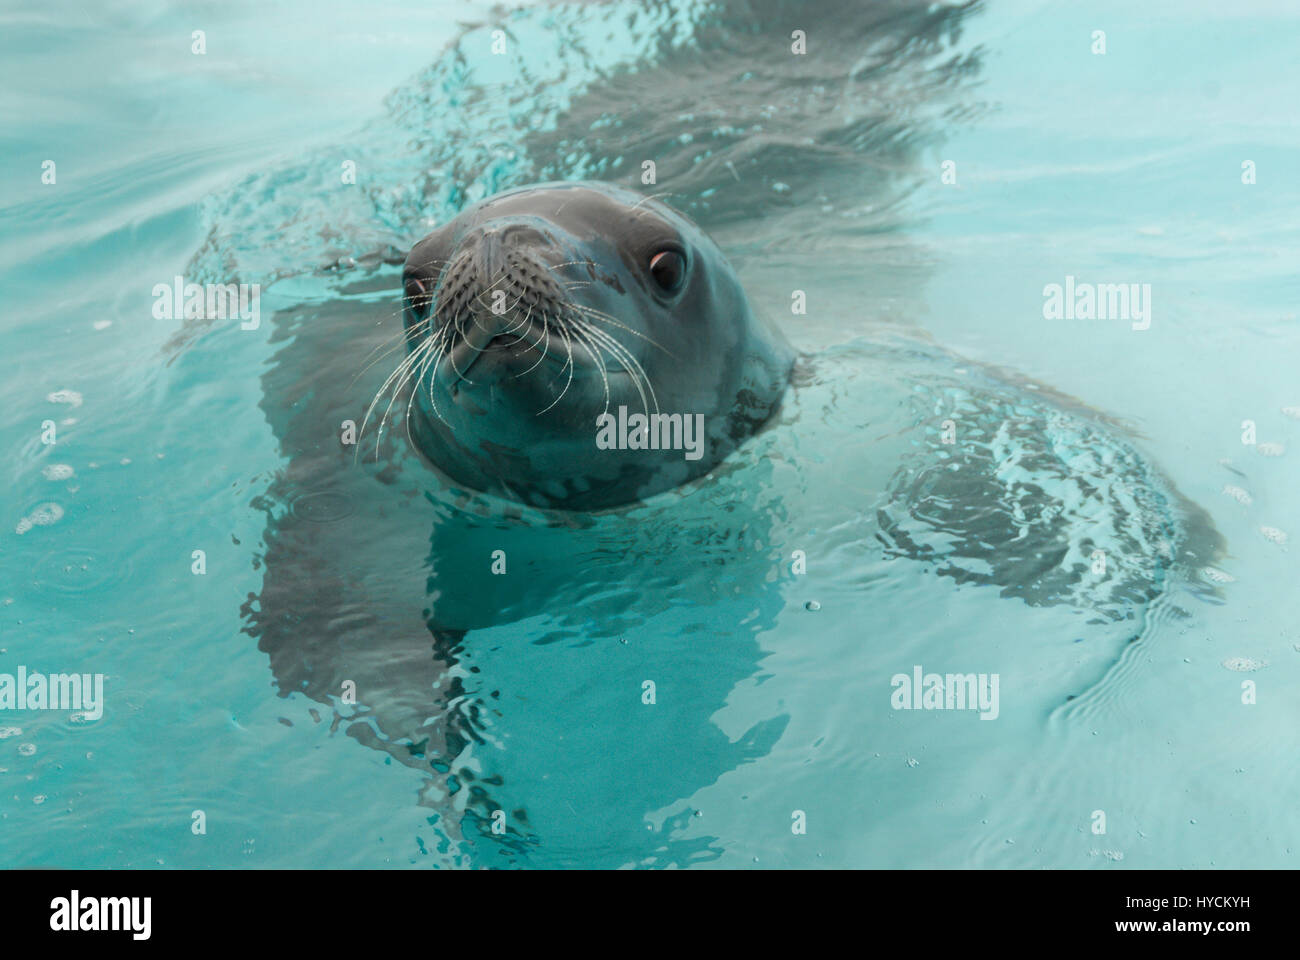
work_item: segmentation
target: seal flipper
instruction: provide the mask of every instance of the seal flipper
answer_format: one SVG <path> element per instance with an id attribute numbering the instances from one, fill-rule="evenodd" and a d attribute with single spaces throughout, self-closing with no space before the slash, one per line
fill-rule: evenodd
<path id="1" fill-rule="evenodd" d="M 1139 439 L 1122 424 L 1059 392 L 955 356 L 935 346 L 884 336 L 827 350 L 795 383 L 801 423 L 823 418 L 845 437 L 862 437 L 861 446 L 839 440 L 834 460 L 818 460 L 818 482 L 865 503 L 857 522 L 841 522 L 887 562 L 902 562 L 898 578 L 955 609 L 1008 619 L 1017 649 L 1033 643 L 1036 663 L 1055 686 L 1049 713 L 1068 701 L 1070 714 L 1108 687 L 1137 641 L 1162 637 L 1161 624 L 1188 616 L 1188 601 L 1214 601 L 1220 590 L 1202 571 L 1220 556 L 1224 543 L 1204 510 L 1184 497 L 1169 478 L 1142 452 Z M 916 581 L 916 575 L 941 577 L 959 589 L 931 589 Z M 808 511 L 823 528 L 836 520 L 835 507 Z M 998 608 L 981 605 L 968 589 L 1001 597 Z M 975 655 L 996 658 L 996 647 L 984 645 Z M 824 452 L 831 444 L 819 438 L 813 448 Z M 1031 661 L 1022 657 L 1010 661 L 1020 668 Z M 1040 612 L 1016 611 L 1018 603 Z"/>
<path id="2" fill-rule="evenodd" d="M 895 472 L 888 485 L 888 502 L 878 511 L 879 539 L 889 555 L 925 562 L 935 573 L 959 583 L 984 584 L 1031 606 L 1066 604 L 1091 613 L 1090 624 L 1114 624 L 1127 638 L 1111 660 L 1063 701 L 1063 709 L 1071 715 L 1093 700 L 1133 658 L 1132 649 L 1159 622 L 1187 617 L 1175 594 L 1179 588 L 1200 599 L 1214 599 L 1220 590 L 1200 573 L 1223 554 L 1224 542 L 1205 510 L 1182 495 L 1118 421 L 1056 391 L 1002 371 L 966 361 L 924 379 L 913 397 L 923 434 L 915 450 Z"/>

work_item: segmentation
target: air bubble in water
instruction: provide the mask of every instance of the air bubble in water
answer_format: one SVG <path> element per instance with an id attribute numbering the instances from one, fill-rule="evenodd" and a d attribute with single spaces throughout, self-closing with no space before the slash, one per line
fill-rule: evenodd
<path id="1" fill-rule="evenodd" d="M 82 394 L 76 391 L 68 390 L 58 390 L 47 395 L 47 401 L 54 403 L 61 403 L 68 404 L 74 407 L 78 407 L 82 404 L 83 400 Z"/>
<path id="2" fill-rule="evenodd" d="M 1243 505 L 1250 505 L 1252 502 L 1252 496 L 1245 490 L 1237 486 L 1228 484 L 1224 486 L 1223 493 L 1231 497 L 1239 503 Z"/>
<path id="3" fill-rule="evenodd" d="M 30 513 L 19 521 L 15 529 L 18 534 L 24 534 L 36 526 L 48 526 L 53 524 L 64 516 L 64 509 L 58 503 L 48 502 L 39 505 Z"/>
<path id="4" fill-rule="evenodd" d="M 1261 669 L 1268 665 L 1266 661 L 1256 660 L 1252 658 L 1244 657 L 1231 657 L 1224 660 L 1221 664 L 1227 669 L 1238 672 L 1253 672 Z"/>

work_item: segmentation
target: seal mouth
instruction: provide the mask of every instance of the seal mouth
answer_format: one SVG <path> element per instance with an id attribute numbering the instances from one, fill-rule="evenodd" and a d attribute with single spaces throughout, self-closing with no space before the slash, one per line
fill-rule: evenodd
<path id="1" fill-rule="evenodd" d="M 498 333 L 490 336 L 480 347 L 463 336 L 448 354 L 452 372 L 451 386 L 457 387 L 462 383 L 473 383 L 469 375 L 473 369 L 485 355 L 502 358 L 510 356 L 525 357 L 526 353 L 535 349 L 528 337 L 522 334 Z M 539 362 L 541 355 L 539 350 Z"/>
<path id="2" fill-rule="evenodd" d="M 512 312 L 500 315 L 475 312 L 462 324 L 449 323 L 439 332 L 432 335 L 435 341 L 441 339 L 445 345 L 446 367 L 450 379 L 449 386 L 456 386 L 463 382 L 472 383 L 470 372 L 486 356 L 508 366 L 514 361 L 538 366 L 548 353 L 543 348 L 547 331 L 543 324 L 535 323 L 530 313 Z M 537 363 L 532 363 L 529 356 L 535 353 Z"/>

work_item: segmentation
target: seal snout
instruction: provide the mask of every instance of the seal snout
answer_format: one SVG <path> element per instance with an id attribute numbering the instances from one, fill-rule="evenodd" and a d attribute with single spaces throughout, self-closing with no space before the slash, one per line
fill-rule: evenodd
<path id="1" fill-rule="evenodd" d="M 488 353 L 494 357 L 493 369 L 509 373 L 513 367 L 535 368 L 543 357 L 557 355 L 548 348 L 548 333 L 555 333 L 569 306 L 562 282 L 555 277 L 551 263 L 561 257 L 550 238 L 529 224 L 489 222 L 460 239 L 438 282 L 430 335 L 443 341 L 458 381 L 473 383 L 469 369 L 482 373 L 481 358 Z"/>
<path id="2" fill-rule="evenodd" d="M 566 302 L 563 291 L 538 247 L 546 239 L 533 228 L 514 225 L 509 227 L 485 229 L 464 241 L 443 274 L 436 297 L 440 319 L 446 324 L 451 324 L 466 316 L 481 320 L 508 317 L 520 322 L 530 312 L 558 314 Z"/>
<path id="3" fill-rule="evenodd" d="M 533 248 L 546 246 L 549 240 L 538 228 L 526 223 L 508 222 L 504 223 L 492 222 L 479 229 L 470 241 L 477 253 L 481 271 L 488 276 L 495 277 L 510 269 L 512 259 L 516 259 L 521 252 Z"/>

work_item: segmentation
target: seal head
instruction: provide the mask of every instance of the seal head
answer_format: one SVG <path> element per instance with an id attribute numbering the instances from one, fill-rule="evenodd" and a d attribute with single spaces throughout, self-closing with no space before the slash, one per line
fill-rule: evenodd
<path id="1" fill-rule="evenodd" d="M 510 191 L 475 204 L 413 246 L 404 266 L 405 329 L 409 350 L 404 366 L 415 390 L 408 407 L 412 436 L 421 452 L 442 472 L 466 487 L 549 508 L 589 510 L 629 503 L 680 485 L 710 470 L 771 417 L 789 380 L 794 353 L 779 331 L 753 314 L 734 272 L 714 243 L 689 219 L 652 199 L 605 184 L 554 183 Z"/>

